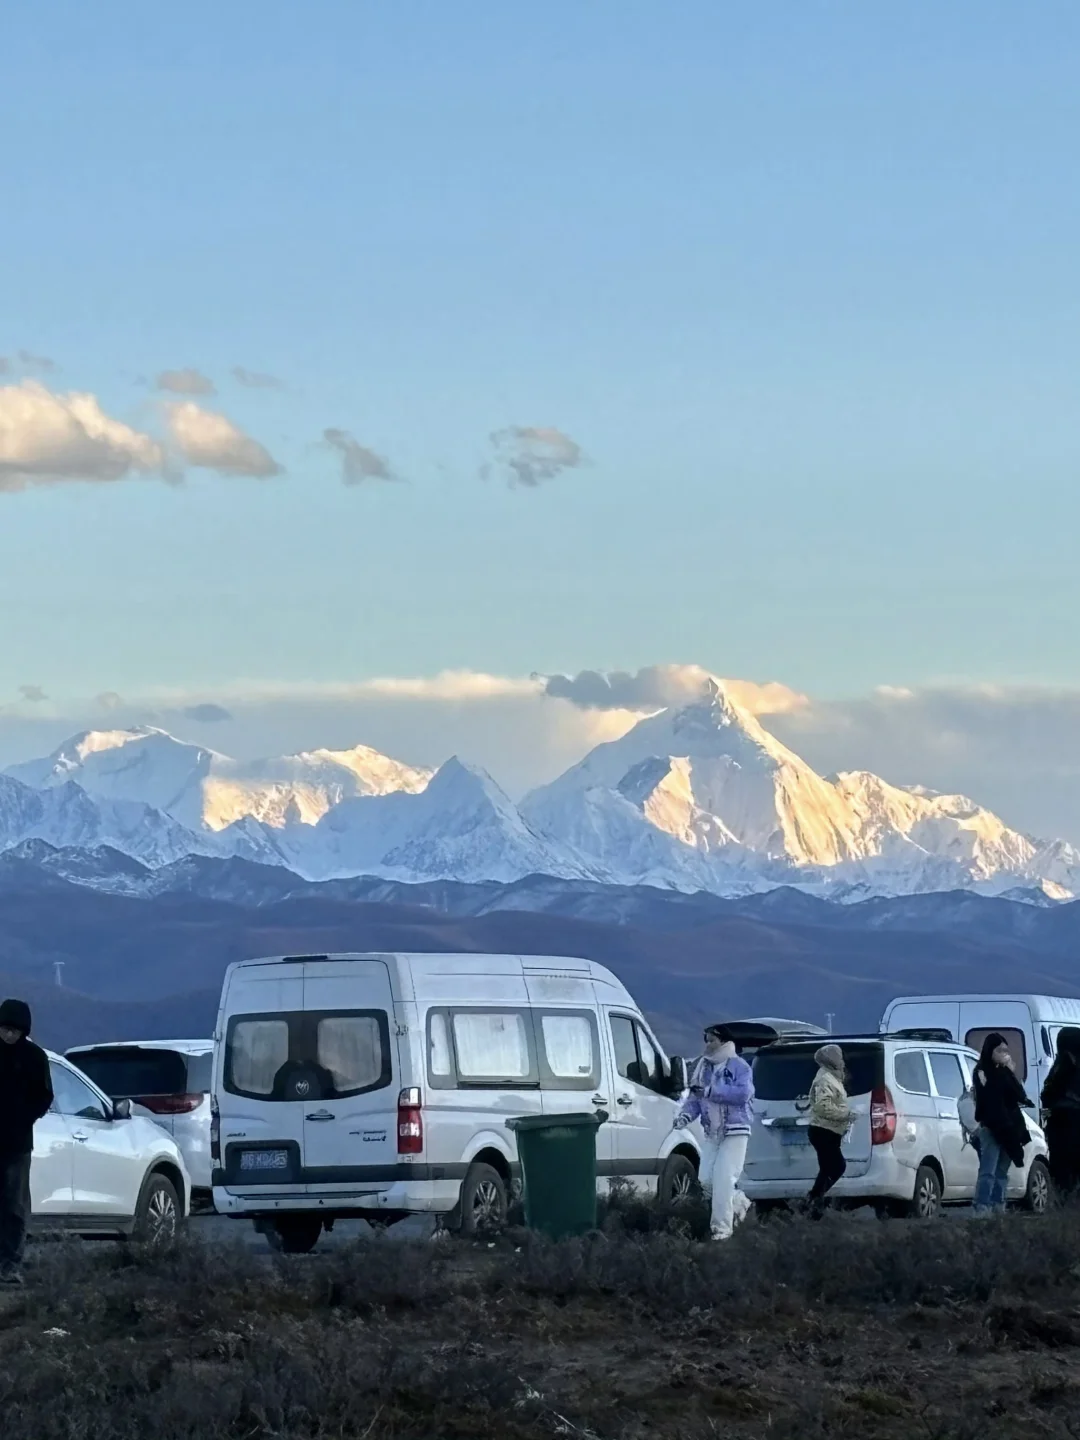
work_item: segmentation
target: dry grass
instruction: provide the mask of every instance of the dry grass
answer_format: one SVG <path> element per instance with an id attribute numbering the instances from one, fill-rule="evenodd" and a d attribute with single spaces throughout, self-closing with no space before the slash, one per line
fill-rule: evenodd
<path id="1" fill-rule="evenodd" d="M 1080 1214 L 971 1223 L 955 1217 L 924 1225 L 829 1215 L 821 1222 L 749 1223 L 725 1246 L 693 1239 L 702 1217 L 686 1212 L 677 1220 L 623 1200 L 607 1211 L 601 1233 L 556 1245 L 514 1231 L 490 1243 L 406 1243 L 384 1238 L 298 1260 L 190 1241 L 160 1254 L 112 1245 L 41 1245 L 33 1255 L 27 1291 L 0 1297 L 0 1410 L 3 1440 L 417 1440 L 429 1437 L 493 1440 L 563 1436 L 615 1440 L 713 1440 L 717 1437 L 924 1437 L 941 1440 L 1080 1436 Z"/>

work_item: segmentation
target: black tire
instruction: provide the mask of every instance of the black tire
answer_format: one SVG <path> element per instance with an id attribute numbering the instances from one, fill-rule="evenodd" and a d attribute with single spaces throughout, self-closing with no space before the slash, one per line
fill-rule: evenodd
<path id="1" fill-rule="evenodd" d="M 662 1206 L 676 1208 L 689 1202 L 698 1190 L 698 1172 L 690 1159 L 683 1154 L 671 1154 L 665 1162 L 660 1174 L 658 1186 L 658 1201 Z"/>
<path id="2" fill-rule="evenodd" d="M 149 1176 L 144 1183 L 139 1199 L 134 1220 L 133 1237 L 138 1243 L 154 1245 L 170 1243 L 176 1238 L 183 1220 L 180 1199 L 175 1185 L 164 1174 L 156 1173 Z"/>
<path id="3" fill-rule="evenodd" d="M 324 1225 L 320 1216 L 305 1214 L 278 1217 L 265 1231 L 270 1248 L 281 1254 L 308 1254 L 317 1246 Z"/>
<path id="4" fill-rule="evenodd" d="M 916 1175 L 913 1197 L 908 1208 L 908 1214 L 913 1218 L 923 1220 L 936 1218 L 940 1214 L 942 1203 L 942 1184 L 937 1172 L 931 1165 L 925 1164 L 919 1167 Z"/>
<path id="5" fill-rule="evenodd" d="M 1031 1213 L 1039 1215 L 1045 1214 L 1050 1207 L 1053 1194 L 1053 1188 L 1049 1169 L 1045 1161 L 1039 1156 L 1032 1161 L 1029 1171 L 1025 1194 L 1020 1203 L 1023 1208 Z"/>
<path id="6" fill-rule="evenodd" d="M 473 1236 L 501 1228 L 506 1224 L 508 1209 L 507 1187 L 501 1175 L 492 1166 L 479 1162 L 471 1165 L 462 1184 L 457 1210 L 455 1227 L 462 1236 Z"/>

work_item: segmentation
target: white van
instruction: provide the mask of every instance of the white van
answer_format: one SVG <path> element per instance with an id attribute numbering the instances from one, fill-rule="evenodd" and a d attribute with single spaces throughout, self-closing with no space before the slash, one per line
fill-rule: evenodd
<path id="1" fill-rule="evenodd" d="M 505 1122 L 514 1116 L 603 1110 L 609 1118 L 597 1131 L 598 1185 L 620 1175 L 641 1189 L 674 1198 L 690 1190 L 700 1156 L 693 1133 L 671 1129 L 685 1086 L 685 1062 L 667 1059 L 632 997 L 605 967 L 580 959 L 459 954 L 345 954 L 248 960 L 231 965 L 225 976 L 215 1039 L 212 1138 L 214 1204 L 219 1213 L 253 1219 L 277 1249 L 308 1252 L 336 1218 L 358 1217 L 389 1224 L 409 1213 L 430 1212 L 467 1232 L 504 1217 L 518 1168 L 515 1138 Z"/>
<path id="2" fill-rule="evenodd" d="M 1042 1087 L 1056 1054 L 1057 1036 L 1063 1027 L 1080 1025 L 1080 1000 L 1038 995 L 958 994 L 950 995 L 898 997 L 885 1009 L 880 1028 L 882 1033 L 928 1030 L 947 1031 L 954 1041 L 979 1052 L 985 1037 L 994 1030 L 1004 1035 L 1016 1064 L 1016 1072 L 1038 1112 Z"/>

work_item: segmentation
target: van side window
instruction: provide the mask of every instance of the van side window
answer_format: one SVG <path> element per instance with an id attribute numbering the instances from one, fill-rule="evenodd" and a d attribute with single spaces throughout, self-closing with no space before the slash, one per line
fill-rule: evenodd
<path id="1" fill-rule="evenodd" d="M 968 1031 L 964 1042 L 975 1051 L 980 1052 L 985 1039 L 991 1033 L 1000 1033 L 1006 1042 L 1015 1065 L 1016 1076 L 1022 1082 L 1026 1079 L 1028 1066 L 1024 1036 L 1022 1030 L 1006 1027 L 979 1027 Z"/>
<path id="2" fill-rule="evenodd" d="M 957 1055 L 951 1052 L 931 1052 L 929 1057 L 935 1088 L 939 1097 L 957 1099 L 962 1097 L 967 1087 L 967 1081 Z"/>
<path id="3" fill-rule="evenodd" d="M 922 1051 L 913 1050 L 897 1052 L 894 1062 L 894 1071 L 897 1086 L 910 1094 L 923 1095 L 931 1095 L 925 1055 Z"/>
<path id="4" fill-rule="evenodd" d="M 429 1067 L 432 1077 L 443 1079 L 451 1078 L 453 1071 L 453 1066 L 447 1017 L 444 1013 L 436 1012 L 431 1014 L 429 1021 Z"/>
<path id="5" fill-rule="evenodd" d="M 527 1016 L 520 1012 L 475 1011 L 454 1010 L 450 1015 L 458 1078 L 463 1082 L 536 1083 Z"/>
<path id="6" fill-rule="evenodd" d="M 633 1021 L 623 1016 L 612 1015 L 610 1019 L 611 1031 L 614 1044 L 616 1067 L 618 1074 L 624 1078 L 639 1082 L 637 1069 L 638 1061 L 637 1047 L 635 1042 Z"/>
<path id="7" fill-rule="evenodd" d="M 542 1063 L 547 1073 L 542 1073 L 542 1083 L 546 1086 L 565 1089 L 593 1089 L 599 1084 L 600 1076 L 598 1039 L 593 1015 L 585 1012 L 555 1011 L 537 1014 Z"/>

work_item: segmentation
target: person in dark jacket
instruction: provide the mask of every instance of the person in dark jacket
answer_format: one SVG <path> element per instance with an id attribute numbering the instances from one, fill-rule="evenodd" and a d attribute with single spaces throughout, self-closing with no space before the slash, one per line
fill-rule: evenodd
<path id="1" fill-rule="evenodd" d="M 1043 1088 L 1041 1099 L 1043 1108 L 1047 1112 L 1046 1127 L 1051 1175 L 1058 1193 L 1063 1198 L 1080 1196 L 1080 1028 L 1064 1026 L 1057 1036 L 1057 1055 Z"/>
<path id="2" fill-rule="evenodd" d="M 1010 1164 L 1023 1169 L 1024 1150 L 1030 1139 L 1022 1108 L 1032 1104 L 1015 1073 L 1014 1063 L 1004 1036 L 992 1031 L 984 1041 L 973 1081 L 979 1162 L 979 1169 L 973 1205 L 975 1213 L 1004 1212 Z"/>
<path id="3" fill-rule="evenodd" d="M 32 1017 L 27 1003 L 7 998 L 0 1006 L 0 1283 L 21 1283 L 20 1269 L 26 1228 L 30 1213 L 30 1173 L 34 1124 L 48 1112 L 54 1098 L 47 1054 L 29 1039 Z"/>

